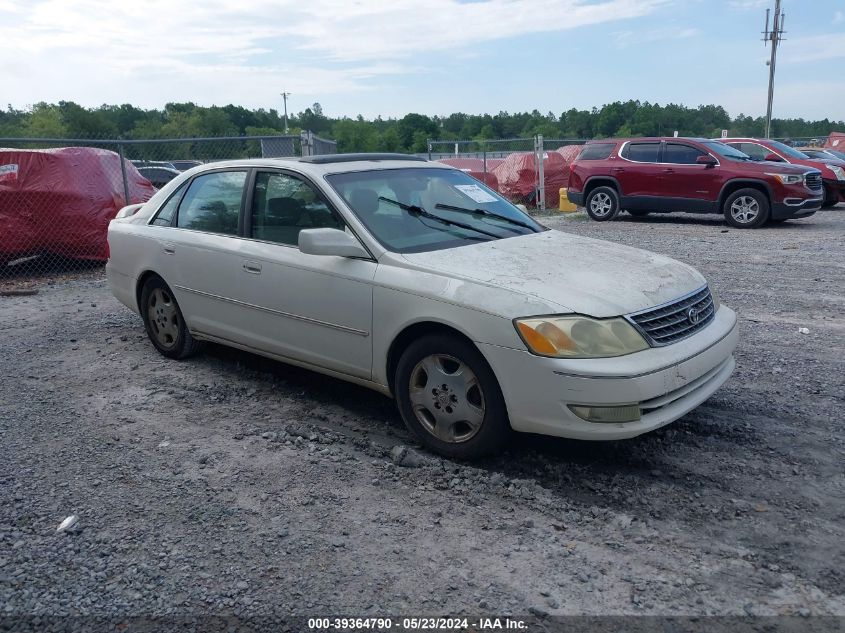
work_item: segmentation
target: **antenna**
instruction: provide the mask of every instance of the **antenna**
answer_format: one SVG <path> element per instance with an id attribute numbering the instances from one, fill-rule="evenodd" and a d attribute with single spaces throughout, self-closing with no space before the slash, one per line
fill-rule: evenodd
<path id="1" fill-rule="evenodd" d="M 765 127 L 765 136 L 768 138 L 771 134 L 771 126 L 774 84 L 777 52 L 778 46 L 783 39 L 785 18 L 785 13 L 781 11 L 781 0 L 775 0 L 775 4 L 771 31 L 769 27 L 770 10 L 766 8 L 766 15 L 765 28 L 762 40 L 766 45 L 771 41 L 771 55 L 770 60 L 766 63 L 769 67 L 769 77 L 767 107 L 767 111 Z"/>

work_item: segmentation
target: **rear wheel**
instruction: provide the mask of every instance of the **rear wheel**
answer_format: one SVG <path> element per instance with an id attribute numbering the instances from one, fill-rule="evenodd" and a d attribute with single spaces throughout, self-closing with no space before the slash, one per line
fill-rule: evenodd
<path id="1" fill-rule="evenodd" d="M 585 205 L 588 214 L 593 220 L 600 221 L 606 221 L 614 219 L 619 214 L 619 196 L 615 189 L 607 186 L 601 186 L 592 190 L 586 198 Z"/>
<path id="2" fill-rule="evenodd" d="M 455 336 L 444 334 L 433 334 L 414 341 L 403 353 L 396 368 L 395 383 L 396 400 L 405 424 L 426 446 L 443 455 L 465 459 L 473 459 L 500 451 L 511 432 L 504 399 L 494 374 L 484 358 L 472 344 Z"/>
<path id="3" fill-rule="evenodd" d="M 174 295 L 163 279 L 157 276 L 152 276 L 146 281 L 142 289 L 140 305 L 142 316 L 148 336 L 153 344 L 160 353 L 168 358 L 179 359 L 187 358 L 200 350 L 204 343 L 194 339 L 188 329 Z"/>
<path id="4" fill-rule="evenodd" d="M 769 205 L 767 197 L 758 189 L 744 188 L 736 191 L 729 195 L 725 201 L 723 211 L 726 221 L 732 226 L 739 228 L 756 228 L 764 224 L 769 219 Z"/>

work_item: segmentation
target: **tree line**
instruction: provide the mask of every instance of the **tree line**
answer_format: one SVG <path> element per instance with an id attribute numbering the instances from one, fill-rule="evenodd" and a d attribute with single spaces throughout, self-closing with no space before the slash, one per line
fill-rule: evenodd
<path id="1" fill-rule="evenodd" d="M 538 112 L 483 114 L 454 113 L 447 116 L 430 116 L 412 112 L 400 118 L 327 117 L 318 103 L 288 117 L 289 133 L 294 134 L 307 130 L 337 141 L 339 152 L 369 151 L 426 152 L 428 139 L 451 140 L 472 140 L 526 138 L 541 134 L 548 139 L 589 139 L 593 138 L 672 135 L 676 131 L 682 136 L 718 137 L 724 128 L 733 136 L 763 136 L 764 118 L 741 114 L 733 119 L 723 107 L 715 105 L 692 107 L 674 104 L 665 105 L 630 100 L 615 102 L 589 110 L 569 109 L 558 114 Z M 284 133 L 285 118 L 275 109 L 252 110 L 236 105 L 204 107 L 189 103 L 168 103 L 161 109 L 143 109 L 127 104 L 86 108 L 68 100 L 57 104 L 39 103 L 25 109 L 8 108 L 0 113 L 0 137 L 103 139 L 148 139 L 165 138 L 278 135 Z M 835 130 L 845 130 L 845 121 L 796 119 L 773 119 L 772 137 L 823 137 Z"/>

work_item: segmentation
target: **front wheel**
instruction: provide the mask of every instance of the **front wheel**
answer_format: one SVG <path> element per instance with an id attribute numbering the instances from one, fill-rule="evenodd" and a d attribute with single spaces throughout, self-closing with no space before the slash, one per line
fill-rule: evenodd
<path id="1" fill-rule="evenodd" d="M 729 195 L 725 201 L 723 211 L 726 221 L 732 226 L 738 228 L 756 228 L 762 225 L 768 220 L 770 211 L 767 197 L 758 189 L 744 188 L 736 191 Z"/>
<path id="2" fill-rule="evenodd" d="M 494 374 L 484 358 L 472 344 L 455 336 L 436 334 L 423 337 L 409 345 L 400 358 L 395 375 L 395 388 L 397 404 L 406 426 L 430 449 L 446 456 L 464 459 L 473 459 L 500 452 L 511 432 L 504 399 Z"/>
<path id="3" fill-rule="evenodd" d="M 585 205 L 588 214 L 593 220 L 600 221 L 608 221 L 614 219 L 618 214 L 620 210 L 619 206 L 619 196 L 615 189 L 607 186 L 601 186 L 592 190 L 586 198 Z"/>

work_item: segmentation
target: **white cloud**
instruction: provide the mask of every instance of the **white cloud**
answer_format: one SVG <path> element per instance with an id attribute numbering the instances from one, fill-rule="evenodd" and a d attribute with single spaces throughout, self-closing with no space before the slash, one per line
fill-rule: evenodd
<path id="1" fill-rule="evenodd" d="M 700 30 L 696 28 L 677 28 L 671 25 L 664 27 L 665 28 L 634 31 L 628 30 L 615 33 L 615 41 L 618 48 L 625 48 L 632 45 L 640 45 L 646 43 L 674 40 L 686 39 L 700 35 Z"/>
<path id="2" fill-rule="evenodd" d="M 845 12 L 841 11 L 836 11 L 833 18 L 832 23 L 833 24 L 839 24 L 845 22 Z"/>
<path id="3" fill-rule="evenodd" d="M 834 59 L 845 58 L 845 37 L 840 33 L 830 33 L 810 36 L 793 38 L 789 40 L 779 49 L 780 55 L 779 59 L 792 63 L 811 62 Z"/>
<path id="4" fill-rule="evenodd" d="M 30 103 L 41 100 L 73 99 L 85 104 L 128 102 L 154 107 L 171 100 L 192 100 L 202 103 L 239 103 L 250 106 L 277 104 L 279 92 L 284 89 L 303 97 L 368 90 L 376 78 L 424 70 L 428 53 L 450 51 L 460 54 L 505 38 L 560 31 L 647 15 L 671 0 L 489 0 L 467 3 L 456 0 L 251 0 L 147 0 L 140 2 L 105 0 L 34 0 L 29 3 L 0 0 L 0 82 L 6 95 Z"/>
<path id="5" fill-rule="evenodd" d="M 768 7 L 773 7 L 771 0 L 730 0 L 729 4 L 732 8 L 740 10 L 750 10 Z"/>

